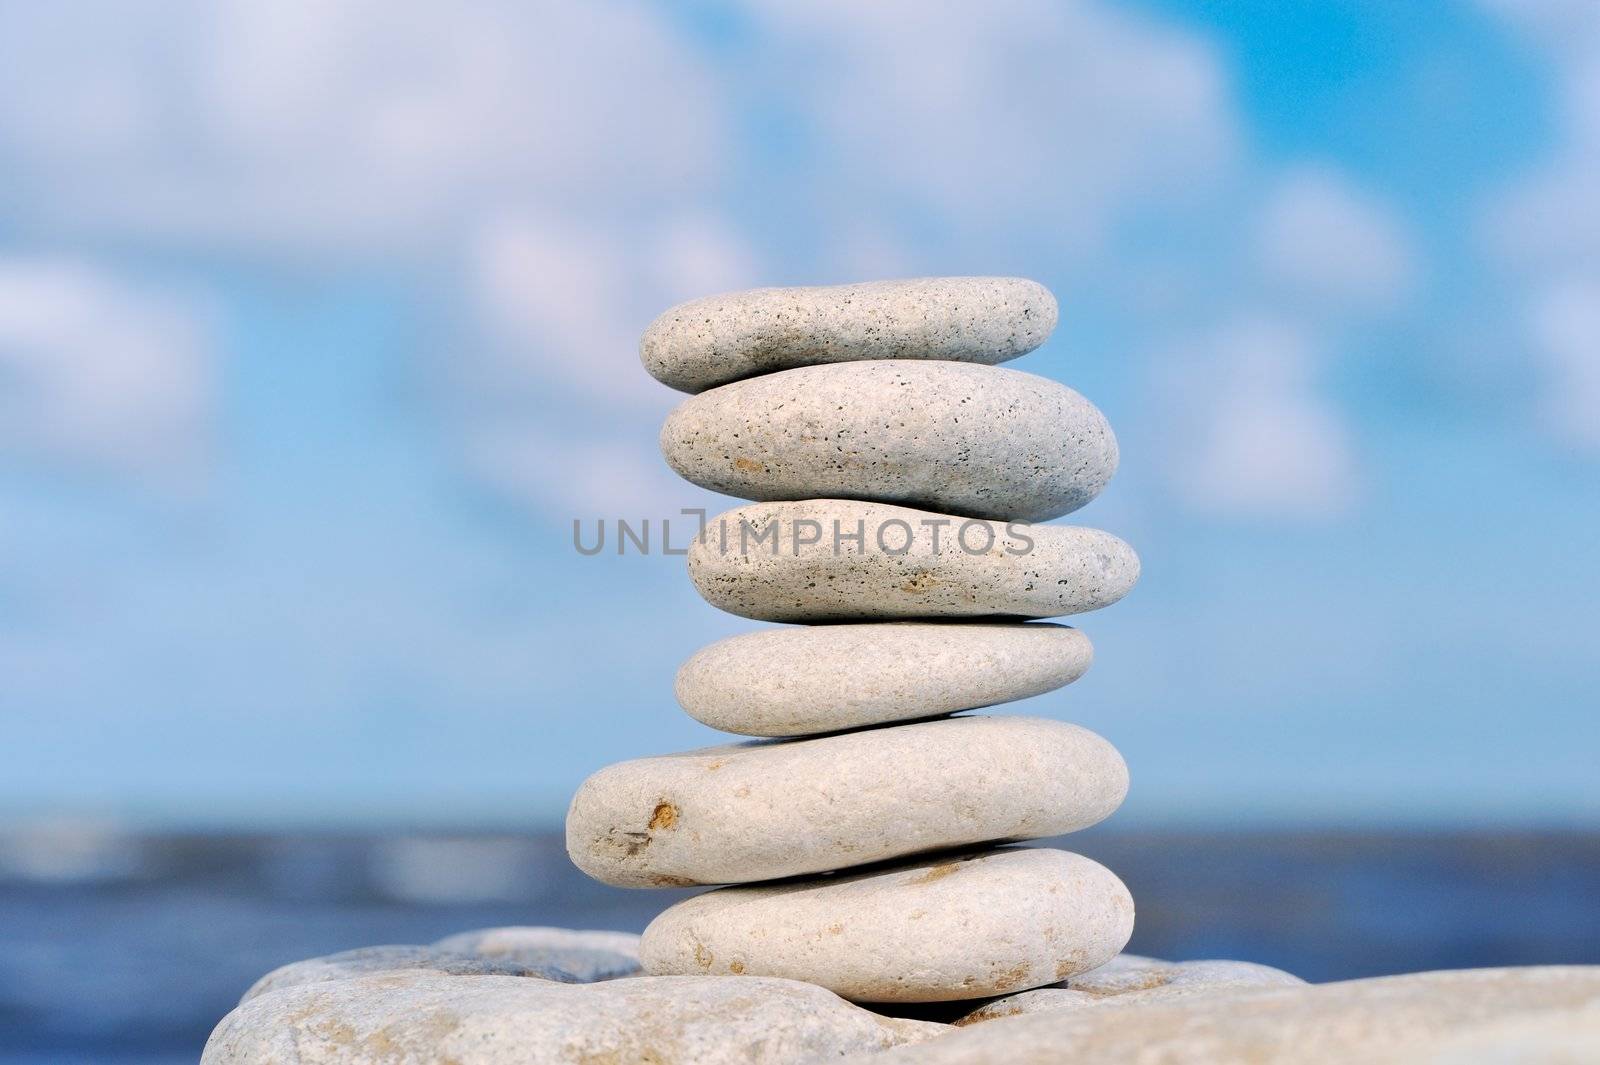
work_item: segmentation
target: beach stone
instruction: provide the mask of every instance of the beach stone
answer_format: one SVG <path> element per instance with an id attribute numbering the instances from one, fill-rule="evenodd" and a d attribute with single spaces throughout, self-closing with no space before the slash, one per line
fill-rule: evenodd
<path id="1" fill-rule="evenodd" d="M 1249 1062 L 1253 1065 L 1328 1065 L 1465 1061 L 1558 1061 L 1562 1058 L 1515 1053 L 1508 1057 L 1478 1054 L 1480 1032 L 1506 1050 L 1507 1026 L 1523 1020 L 1542 1030 L 1549 1021 L 1564 1047 L 1580 1046 L 1595 1033 L 1587 1025 L 1600 1018 L 1600 965 L 1431 972 L 1317 985 L 1246 988 L 1127 1006 L 1042 1012 L 967 1026 L 909 1055 L 896 1050 L 870 1060 L 878 1065 L 914 1060 L 919 1065 L 1047 1065 L 1065 1061 L 1160 1062 L 1164 1065 L 1215 1065 L 1222 1062 Z"/>
<path id="2" fill-rule="evenodd" d="M 695 299 L 667 310 L 646 329 L 640 347 L 642 361 L 652 376 L 675 389 L 692 393 L 751 376 L 807 365 L 883 359 L 929 359 L 994 364 L 1020 356 L 1044 343 L 1057 323 L 1058 309 L 1052 293 L 1034 281 L 1007 277 L 935 277 L 827 286 L 755 289 Z"/>
<path id="3" fill-rule="evenodd" d="M 686 400 L 668 417 L 659 436 L 664 457 L 676 472 L 698 486 L 740 498 L 762 501 L 843 498 L 889 502 L 963 516 L 1016 521 L 1044 521 L 1078 509 L 1099 495 L 1117 468 L 1118 444 L 1103 414 L 1083 396 L 1056 381 L 1010 369 L 950 362 L 892 360 L 799 368 L 725 385 Z"/>
<path id="4" fill-rule="evenodd" d="M 373 974 L 403 971 L 423 971 L 450 975 L 531 977 L 562 982 L 581 982 L 577 975 L 547 961 L 481 957 L 418 945 L 384 945 L 355 949 L 292 963 L 269 972 L 248 989 L 240 1001 L 246 1001 L 266 993 L 288 987 Z"/>
<path id="5" fill-rule="evenodd" d="M 1007 716 L 951 718 L 800 740 L 748 742 L 621 762 L 594 773 L 578 789 L 566 818 L 569 857 L 584 873 L 607 884 L 634 887 L 743 883 L 836 870 L 938 849 L 1049 836 L 1085 828 L 1111 815 L 1126 794 L 1128 778 L 1124 760 L 1105 739 L 1076 725 L 1036 718 Z"/>
<path id="6" fill-rule="evenodd" d="M 638 934 L 612 931 L 584 931 L 541 926 L 508 926 L 463 932 L 439 940 L 432 946 L 437 950 L 529 965 L 549 965 L 570 973 L 581 983 L 638 975 Z"/>
<path id="7" fill-rule="evenodd" d="M 1112 1005 L 1125 1006 L 1247 988 L 1302 985 L 1304 981 L 1282 970 L 1249 962 L 1218 960 L 1166 962 L 1134 955 L 1120 955 L 1107 964 L 1054 985 L 1007 996 L 988 1003 L 953 1022 L 960 1026 L 1024 1014 Z"/>
<path id="8" fill-rule="evenodd" d="M 965 622 L 893 622 L 758 630 L 727 638 L 700 650 L 678 670 L 675 687 L 678 700 L 689 715 L 711 727 L 736 734 L 769 737 L 801 736 L 940 715 L 1027 698 L 1059 688 L 1082 676 L 1093 660 L 1089 639 L 1077 629 L 1047 623 Z"/>
<path id="9" fill-rule="evenodd" d="M 1470 1027 L 1453 1038 L 1447 1038 L 1416 1059 L 1432 1065 L 1591 1065 L 1600 1061 L 1600 998 L 1587 1004 L 1568 1008 L 1539 1010 Z"/>
<path id="10" fill-rule="evenodd" d="M 699 593 L 713 606 L 755 620 L 801 622 L 1001 616 L 1047 618 L 1091 611 L 1118 601 L 1132 588 L 1139 575 L 1139 559 L 1130 546 L 1111 534 L 1091 528 L 968 520 L 886 504 L 845 500 L 816 500 L 747 504 L 710 519 L 688 549 L 688 572 Z"/>
<path id="11" fill-rule="evenodd" d="M 662 912 L 645 930 L 640 955 L 651 974 L 735 974 L 779 976 L 820 984 L 852 1000 L 867 1002 L 939 1002 L 989 996 L 1050 982 L 1103 963 L 1118 952 L 1132 933 L 1133 900 L 1115 875 L 1091 860 L 1060 850 L 1007 848 L 959 856 L 934 858 L 851 875 L 716 890 L 687 899 Z"/>
<path id="12" fill-rule="evenodd" d="M 1134 955 L 1120 955 L 1103 966 L 1074 976 L 1065 983 L 1067 987 L 1101 997 L 1115 997 L 1137 992 L 1185 989 L 1216 989 L 1226 987 L 1284 986 L 1303 985 L 1305 981 L 1285 971 L 1261 964 L 1234 960 L 1202 960 L 1174 962 Z"/>
<path id="13" fill-rule="evenodd" d="M 645 1063 L 656 1065 L 744 1065 L 752 1062 L 785 1065 L 872 1051 L 923 1040 L 949 1030 L 941 1024 L 883 1017 L 852 1005 L 820 987 L 786 980 L 706 977 L 667 979 L 639 977 L 578 986 L 505 977 L 464 977 L 425 973 L 393 973 L 286 988 L 254 998 L 227 1015 L 210 1035 L 201 1060 L 204 1065 L 486 1065 Z"/>

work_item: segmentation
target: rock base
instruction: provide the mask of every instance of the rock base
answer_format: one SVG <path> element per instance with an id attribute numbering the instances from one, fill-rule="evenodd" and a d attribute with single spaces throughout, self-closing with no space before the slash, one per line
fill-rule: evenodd
<path id="1" fill-rule="evenodd" d="M 286 966 L 260 979 L 215 1029 L 201 1065 L 540 1065 L 544 1063 L 647 1062 L 656 1065 L 823 1062 L 1100 1063 L 1148 1060 L 1178 1064 L 1370 1062 L 1600 1062 L 1600 966 L 1493 969 L 1424 973 L 1311 986 L 1270 967 L 1233 961 L 1168 962 L 1128 955 L 1054 985 L 951 1009 L 938 1021 L 893 1016 L 888 1008 L 869 1010 L 808 982 L 764 976 L 638 976 L 638 936 L 528 927 L 464 932 L 433 945 L 366 948 Z"/>

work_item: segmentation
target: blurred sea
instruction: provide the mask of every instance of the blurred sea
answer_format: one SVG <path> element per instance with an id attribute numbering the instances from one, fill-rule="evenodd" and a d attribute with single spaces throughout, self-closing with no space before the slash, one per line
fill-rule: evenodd
<path id="1" fill-rule="evenodd" d="M 194 1062 L 211 1028 L 256 977 L 285 962 L 359 946 L 427 942 L 456 931 L 504 923 L 638 930 L 680 892 L 626 891 L 592 884 L 568 863 L 558 834 L 254 835 L 132 834 L 85 824 L 0 830 L 0 1061 L 10 1065 Z M 1600 963 L 1600 833 L 1526 832 L 1126 831 L 1095 829 L 1070 837 L 1071 848 L 1103 862 L 1125 879 L 1139 906 L 1132 951 L 1176 959 L 1223 957 L 1264 962 L 1317 981 L 1426 969 L 1521 964 Z"/>

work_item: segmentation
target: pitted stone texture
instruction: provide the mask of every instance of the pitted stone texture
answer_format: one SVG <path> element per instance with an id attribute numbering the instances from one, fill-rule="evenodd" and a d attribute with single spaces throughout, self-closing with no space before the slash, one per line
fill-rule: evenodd
<path id="1" fill-rule="evenodd" d="M 676 698 L 691 716 L 713 728 L 748 736 L 783 737 L 811 735 L 882 723 L 924 718 L 1036 696 L 1070 683 L 1087 671 L 1093 657 L 1090 642 L 1078 629 L 1043 623 L 937 623 L 901 622 L 772 629 L 740 634 L 701 649 L 682 666 L 676 677 Z"/>
<path id="2" fill-rule="evenodd" d="M 968 1026 L 910 1055 L 895 1050 L 882 1057 L 848 1059 L 882 1065 L 916 1061 L 917 1065 L 1057 1065 L 1060 1061 L 1160 1062 L 1164 1065 L 1213 1065 L 1244 1061 L 1256 1065 L 1410 1065 L 1417 1062 L 1562 1061 L 1561 1053 L 1594 1041 L 1592 1023 L 1600 1018 L 1600 966 L 1431 972 L 1318 985 L 1248 988 L 1138 1005 L 1045 1012 Z M 1479 1056 L 1477 1048 L 1503 1039 L 1519 1019 L 1535 1030 L 1558 1032 L 1559 1047 L 1536 1047 L 1537 1055 Z"/>
<path id="3" fill-rule="evenodd" d="M 994 364 L 1022 355 L 1044 343 L 1056 325 L 1059 310 L 1052 294 L 1037 282 L 1007 277 L 947 277 L 883 281 L 834 286 L 756 289 L 696 299 L 668 309 L 647 328 L 640 345 L 642 361 L 652 375 L 672 388 L 692 393 L 751 376 L 807 365 L 883 359 L 929 359 Z"/>
<path id="4" fill-rule="evenodd" d="M 203 1065 L 540 1065 L 650 1062 L 654 1065 L 796 1065 L 920 1041 L 949 1031 L 944 1025 L 882 1017 L 846 1002 L 822 988 L 786 980 L 703 977 L 664 980 L 644 977 L 577 986 L 504 977 L 459 977 L 420 973 L 399 973 L 286 988 L 248 1001 L 224 1018 L 211 1035 L 202 1058 Z"/>
<path id="5" fill-rule="evenodd" d="M 601 769 L 580 786 L 567 815 L 567 852 L 582 871 L 608 884 L 637 887 L 753 882 L 836 870 L 943 848 L 1044 837 L 1082 829 L 1110 816 L 1127 793 L 1127 770 L 1121 757 L 1105 739 L 1077 726 L 1041 718 L 959 717 L 801 740 L 752 742 L 634 760 Z"/>
<path id="6" fill-rule="evenodd" d="M 868 1002 L 932 1002 L 984 997 L 1048 983 L 1103 963 L 1121 949 L 1133 930 L 1133 900 L 1114 874 L 1086 858 L 1060 850 L 1010 848 L 928 860 L 848 876 L 716 890 L 682 901 L 659 915 L 645 931 L 640 956 L 652 974 L 738 973 L 787 977 L 817 983 L 853 1000 Z"/>
<path id="7" fill-rule="evenodd" d="M 1122 599 L 1138 579 L 1139 559 L 1130 546 L 1111 534 L 1092 528 L 967 520 L 885 504 L 841 499 L 747 504 L 714 517 L 688 550 L 688 568 L 693 583 L 707 602 L 729 612 L 757 620 L 803 622 L 1001 616 L 1047 618 L 1095 610 Z"/>
<path id="8" fill-rule="evenodd" d="M 581 982 L 578 976 L 547 961 L 529 961 L 503 958 L 493 959 L 417 945 L 387 945 L 355 949 L 288 964 L 266 974 L 247 990 L 241 1001 L 246 1002 L 260 995 L 287 987 L 399 971 L 419 971 L 450 975 L 531 977 L 562 982 Z"/>
<path id="9" fill-rule="evenodd" d="M 960 1026 L 1030 1013 L 1110 1006 L 1129 1006 L 1249 988 L 1302 985 L 1304 981 L 1282 970 L 1243 961 L 1209 960 L 1173 963 L 1132 955 L 1120 955 L 1104 966 L 1071 978 L 1058 985 L 1039 988 L 995 1000 L 953 1022 Z"/>
<path id="10" fill-rule="evenodd" d="M 1009 369 L 953 363 L 895 360 L 799 368 L 724 386 L 684 401 L 666 420 L 660 436 L 663 455 L 676 472 L 697 485 L 732 496 L 760 501 L 845 498 L 897 503 L 961 516 L 1041 522 L 1077 510 L 1097 496 L 1117 469 L 1118 443 L 1101 412 L 1077 392 L 1049 379 Z"/>
<path id="11" fill-rule="evenodd" d="M 571 974 L 581 983 L 638 975 L 638 934 L 612 931 L 588 931 L 539 926 L 509 926 L 463 932 L 441 939 L 433 945 L 434 949 L 513 963 L 554 966 Z"/>

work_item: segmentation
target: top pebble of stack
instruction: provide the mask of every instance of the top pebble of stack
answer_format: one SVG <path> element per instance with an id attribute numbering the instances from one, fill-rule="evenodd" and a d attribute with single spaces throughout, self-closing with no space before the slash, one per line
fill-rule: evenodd
<path id="1" fill-rule="evenodd" d="M 993 277 L 954 277 L 885 281 L 835 286 L 757 289 L 688 301 L 665 312 L 648 327 L 640 343 L 645 368 L 659 381 L 679 391 L 695 393 L 744 378 L 802 366 L 866 360 L 909 359 L 945 360 L 994 365 L 1020 356 L 1040 346 L 1054 330 L 1058 316 L 1057 302 L 1048 290 L 1030 279 Z"/>

